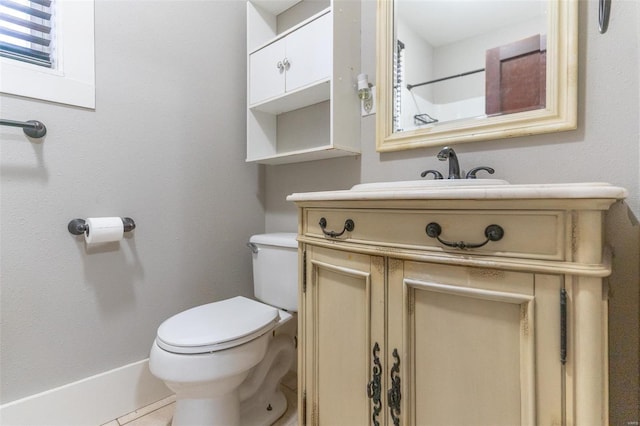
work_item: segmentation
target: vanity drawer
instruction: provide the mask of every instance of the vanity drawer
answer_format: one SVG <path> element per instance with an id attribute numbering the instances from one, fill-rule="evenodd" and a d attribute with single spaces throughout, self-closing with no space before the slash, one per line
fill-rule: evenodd
<path id="1" fill-rule="evenodd" d="M 370 244 L 416 250 L 440 251 L 552 260 L 565 260 L 565 214 L 559 211 L 505 211 L 475 210 L 471 211 L 421 210 L 309 209 L 304 212 L 303 232 L 305 236 L 346 242 L 356 244 Z M 503 237 L 498 241 L 490 241 L 481 247 L 461 249 L 447 246 L 436 239 L 427 235 L 426 228 L 429 223 L 437 223 L 441 229 L 440 239 L 446 242 L 463 242 L 467 245 L 482 243 L 486 240 L 485 229 L 491 225 L 499 225 L 504 231 Z M 326 236 L 320 224 L 322 218 L 326 222 L 325 231 L 337 234 L 343 231 L 347 220 L 353 220 L 353 231 L 345 230 L 341 236 Z"/>

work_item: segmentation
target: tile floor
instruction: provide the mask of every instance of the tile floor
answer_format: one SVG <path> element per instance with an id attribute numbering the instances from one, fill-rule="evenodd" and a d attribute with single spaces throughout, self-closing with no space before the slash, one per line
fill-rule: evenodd
<path id="1" fill-rule="evenodd" d="M 162 400 L 120 417 L 101 426 L 170 426 L 175 403 L 175 396 L 171 396 Z M 297 377 L 295 373 L 291 372 L 284 377 L 282 384 L 282 389 L 287 399 L 288 407 L 286 413 L 272 426 L 296 426 L 298 418 L 297 415 Z"/>

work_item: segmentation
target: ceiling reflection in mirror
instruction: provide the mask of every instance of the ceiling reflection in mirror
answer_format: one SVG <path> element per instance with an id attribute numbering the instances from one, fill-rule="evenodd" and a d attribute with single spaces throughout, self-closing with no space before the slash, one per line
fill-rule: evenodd
<path id="1" fill-rule="evenodd" d="M 480 118 L 546 108 L 547 0 L 395 0 L 393 86 L 393 133 L 433 126 L 443 123 L 472 118 Z"/>

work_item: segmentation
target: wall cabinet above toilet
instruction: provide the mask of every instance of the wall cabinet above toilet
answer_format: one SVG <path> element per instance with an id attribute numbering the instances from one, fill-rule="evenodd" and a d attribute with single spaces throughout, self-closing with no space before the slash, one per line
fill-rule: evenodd
<path id="1" fill-rule="evenodd" d="M 247 161 L 268 164 L 278 164 L 360 154 L 360 116 L 359 101 L 355 88 L 356 77 L 360 68 L 360 3 L 347 0 L 333 0 L 326 3 L 330 6 L 317 10 L 318 5 L 326 6 L 323 2 L 251 0 L 247 4 L 248 79 L 247 136 Z"/>

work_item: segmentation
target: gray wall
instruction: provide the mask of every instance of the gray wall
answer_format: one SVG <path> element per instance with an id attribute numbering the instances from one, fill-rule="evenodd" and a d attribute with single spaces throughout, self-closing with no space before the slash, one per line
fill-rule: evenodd
<path id="1" fill-rule="evenodd" d="M 246 70 L 245 1 L 162 1 L 150 2 L 97 0 L 95 10 L 97 107 L 95 111 L 2 95 L 0 117 L 20 120 L 39 119 L 49 127 L 43 143 L 29 143 L 20 130 L 0 127 L 1 189 L 1 394 L 3 403 L 146 358 L 159 323 L 171 315 L 191 306 L 239 294 L 251 295 L 251 255 L 244 245 L 251 234 L 265 231 L 261 167 L 245 164 Z M 138 225 L 132 236 L 103 250 L 86 251 L 84 241 L 66 232 L 69 219 L 98 216 L 131 216 Z"/>
<path id="2" fill-rule="evenodd" d="M 640 228 L 637 221 L 640 215 L 640 4 L 636 1 L 613 2 L 609 31 L 602 36 L 597 29 L 597 0 L 580 1 L 579 52 L 579 129 L 570 132 L 457 145 L 456 150 L 465 169 L 478 165 L 489 165 L 496 169 L 496 177 L 515 183 L 551 183 L 604 181 L 627 188 L 630 195 L 626 203 L 614 205 L 607 221 L 608 237 L 615 251 L 614 272 L 610 280 L 610 373 L 611 425 L 621 425 L 640 418 L 639 377 Z M 362 156 L 356 159 L 348 158 L 267 168 L 267 209 L 266 226 L 268 230 L 295 230 L 296 212 L 294 206 L 284 200 L 287 194 L 299 192 L 347 188 L 359 182 L 417 179 L 422 170 L 433 168 L 443 170 L 446 166 L 435 159 L 437 148 L 382 154 L 375 152 L 375 116 L 362 119 Z M 362 72 L 366 72 L 375 82 L 375 1 L 365 0 L 362 7 Z"/>

